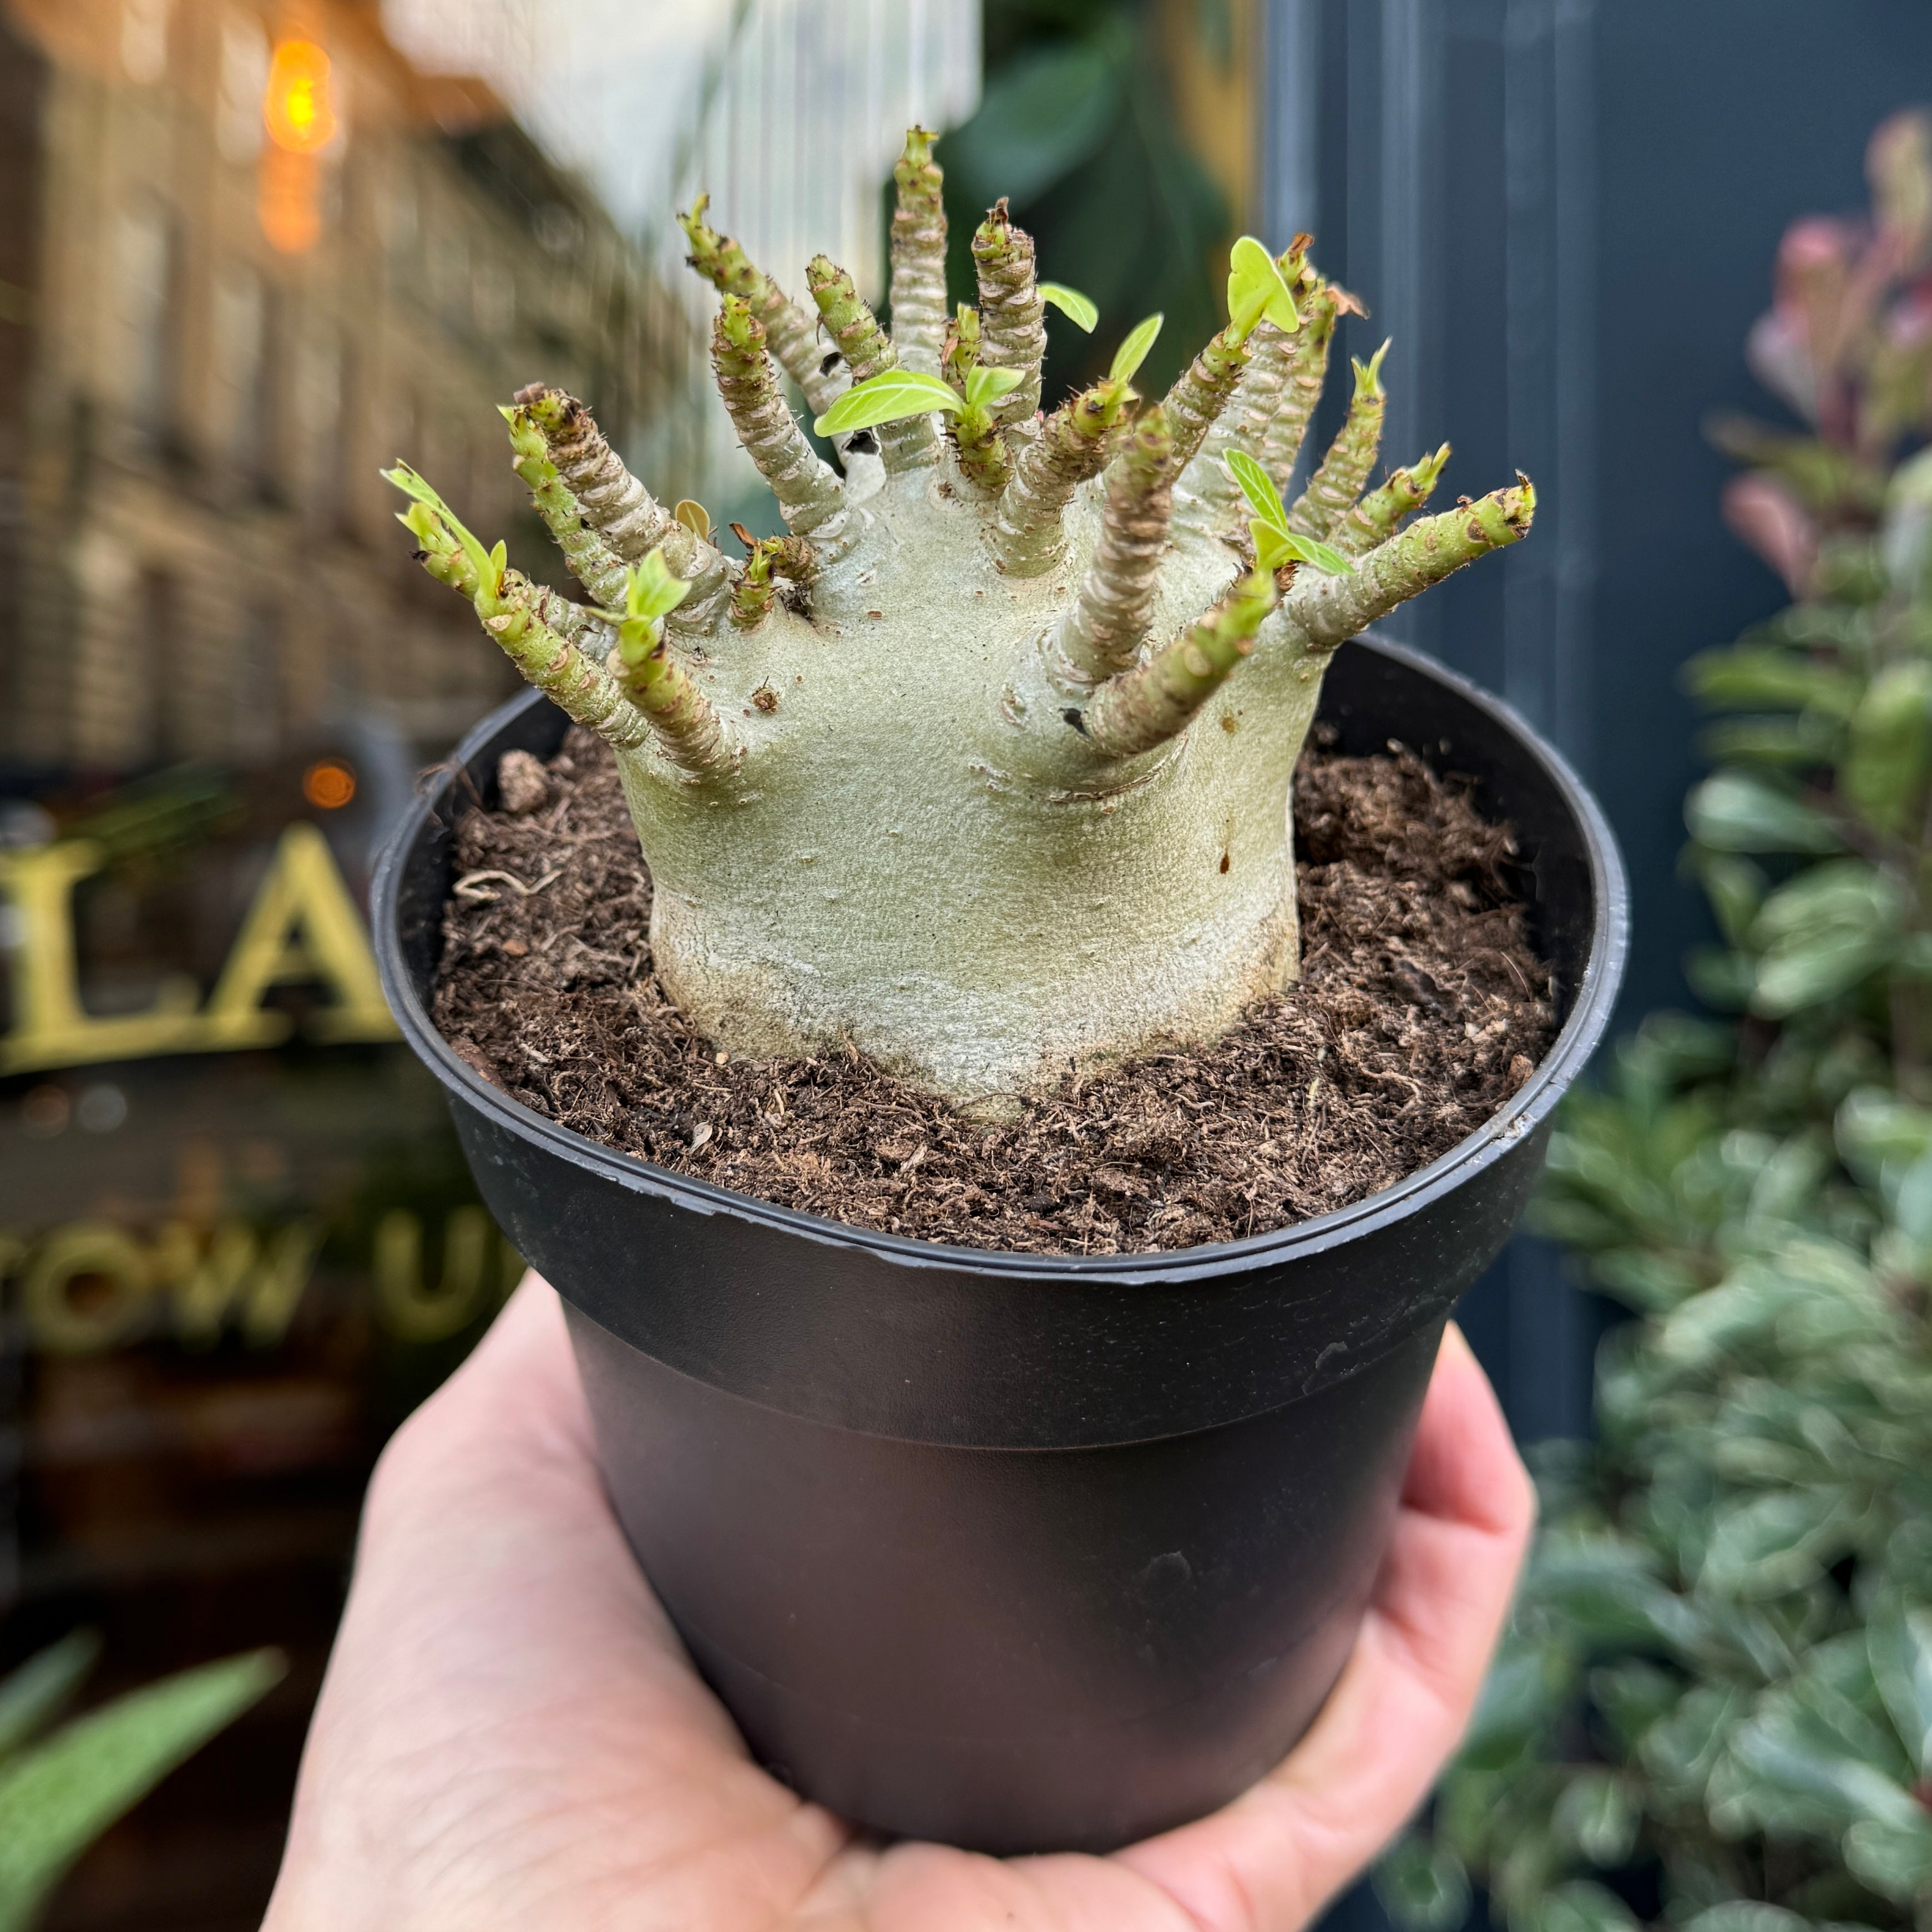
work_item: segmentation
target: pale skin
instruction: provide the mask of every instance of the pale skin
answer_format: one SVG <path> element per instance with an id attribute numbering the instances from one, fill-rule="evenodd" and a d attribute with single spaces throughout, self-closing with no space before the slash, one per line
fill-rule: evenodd
<path id="1" fill-rule="evenodd" d="M 1464 1729 L 1503 1622 L 1534 1519 L 1533 1492 L 1489 1386 L 1457 1329 L 1448 1330 L 1425 1402 L 1391 1545 L 1352 1659 L 1310 1733 L 1268 1777 L 1218 1813 L 1114 1854 L 996 1859 L 926 1843 L 880 1845 L 764 1774 L 692 1665 L 624 1543 L 597 1478 L 585 1408 L 554 1292 L 531 1276 L 466 1365 L 398 1432 L 371 1484 L 352 1591 L 304 1758 L 286 1854 L 264 1930 L 271 1932 L 1296 1932 L 1360 1871 L 1419 1804 Z"/>

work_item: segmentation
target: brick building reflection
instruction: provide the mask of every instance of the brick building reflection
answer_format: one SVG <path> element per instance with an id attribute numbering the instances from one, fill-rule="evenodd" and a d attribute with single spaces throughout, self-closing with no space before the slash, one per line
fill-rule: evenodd
<path id="1" fill-rule="evenodd" d="M 492 404 L 536 374 L 582 387 L 620 435 L 650 417 L 656 468 L 676 467 L 691 324 L 584 188 L 553 167 L 481 82 L 417 74 L 388 42 L 374 4 L 314 3 L 277 10 L 156 0 L 14 0 L 0 18 L 0 572 L 16 590 L 0 604 L 0 755 L 17 767 L 121 771 L 186 757 L 253 763 L 345 718 L 376 710 L 420 751 L 437 752 L 508 682 L 464 616 L 409 566 L 376 467 L 406 450 L 479 528 L 515 529 L 523 513 Z"/>

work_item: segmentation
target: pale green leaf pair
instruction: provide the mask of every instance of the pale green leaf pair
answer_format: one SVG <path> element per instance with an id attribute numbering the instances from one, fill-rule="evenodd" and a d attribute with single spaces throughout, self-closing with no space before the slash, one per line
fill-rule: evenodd
<path id="1" fill-rule="evenodd" d="M 1346 574 L 1352 567 L 1348 560 L 1332 548 L 1289 529 L 1287 513 L 1275 484 L 1259 464 L 1246 452 L 1237 450 L 1228 452 L 1227 463 L 1254 514 L 1250 527 L 1255 543 L 1258 568 L 1271 572 L 1288 562 L 1309 563 L 1328 575 Z"/>
<path id="2" fill-rule="evenodd" d="M 822 436 L 843 435 L 934 412 L 957 414 L 969 408 L 985 409 L 1019 387 L 1023 372 L 994 365 L 974 368 L 965 376 L 964 394 L 939 377 L 904 368 L 892 368 L 854 385 L 814 422 L 814 430 Z M 1156 314 L 1138 325 L 1123 342 L 1110 369 L 1109 380 L 1123 384 L 1132 380 L 1160 333 L 1163 317 Z M 1060 294 L 1075 298 L 1097 318 L 1097 311 L 1075 291 L 1062 290 Z"/>
<path id="3" fill-rule="evenodd" d="M 478 585 L 486 596 L 494 598 L 500 592 L 507 560 L 507 545 L 501 540 L 490 550 L 458 519 L 436 491 L 407 463 L 399 461 L 394 468 L 380 472 L 384 478 L 434 514 L 458 542 L 476 573 Z M 423 533 L 418 524 L 406 513 L 399 519 L 419 536 Z"/>
<path id="4" fill-rule="evenodd" d="M 689 582 L 675 575 L 665 561 L 661 545 L 652 549 L 640 562 L 629 568 L 626 580 L 626 616 L 631 620 L 656 622 L 682 603 L 692 590 Z"/>
<path id="5" fill-rule="evenodd" d="M 1279 263 L 1261 242 L 1246 235 L 1235 242 L 1231 252 L 1228 292 L 1228 304 L 1232 324 L 1244 339 L 1262 319 L 1268 320 L 1286 334 L 1298 332 L 1300 320 L 1294 298 Z"/>
<path id="6" fill-rule="evenodd" d="M 25 1932 L 68 1868 L 94 1840 L 160 1780 L 266 1693 L 282 1676 L 284 1666 L 276 1652 L 260 1651 L 182 1672 L 120 1698 L 34 1743 L 29 1742 L 83 1678 L 98 1652 L 92 1635 L 78 1632 L 35 1657 L 0 1685 L 0 1932 Z"/>

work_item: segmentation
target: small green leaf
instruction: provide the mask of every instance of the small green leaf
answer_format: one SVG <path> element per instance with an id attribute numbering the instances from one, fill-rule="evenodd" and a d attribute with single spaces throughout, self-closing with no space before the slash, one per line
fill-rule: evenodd
<path id="1" fill-rule="evenodd" d="M 967 374 L 964 385 L 965 400 L 970 406 L 985 408 L 1018 388 L 1024 379 L 1023 371 L 1005 368 L 977 365 Z"/>
<path id="2" fill-rule="evenodd" d="M 1905 908 L 1903 890 L 1889 875 L 1860 859 L 1832 860 L 1808 868 L 1769 894 L 1752 922 L 1746 941 L 1762 952 L 1750 1005 L 1767 1017 L 1780 1018 L 1832 998 L 1851 988 L 1888 962 L 1899 939 Z"/>
<path id="3" fill-rule="evenodd" d="M 626 616 L 630 620 L 655 622 L 678 607 L 690 595 L 690 582 L 676 577 L 665 562 L 661 545 L 650 551 L 640 563 L 632 567 L 627 576 Z"/>
<path id="4" fill-rule="evenodd" d="M 702 539 L 709 539 L 713 526 L 709 512 L 703 504 L 694 499 L 686 498 L 680 500 L 673 509 L 674 519 Z"/>
<path id="5" fill-rule="evenodd" d="M 1328 575 L 1340 575 L 1352 568 L 1350 561 L 1329 546 L 1310 538 L 1256 520 L 1251 522 L 1250 530 L 1255 542 L 1258 568 L 1270 572 L 1288 562 L 1307 563 Z"/>
<path id="6" fill-rule="evenodd" d="M 385 479 L 438 517 L 458 542 L 476 573 L 479 585 L 492 598 L 500 588 L 502 566 L 455 515 L 436 490 L 409 464 L 399 461 L 394 467 L 380 472 Z M 500 543 L 498 550 L 502 554 L 505 548 Z"/>
<path id="7" fill-rule="evenodd" d="M 1165 316 L 1158 311 L 1141 322 L 1125 338 L 1117 351 L 1109 369 L 1109 381 L 1120 383 L 1130 382 L 1142 365 L 1160 332 Z"/>
<path id="8" fill-rule="evenodd" d="M 1277 488 L 1258 461 L 1246 452 L 1238 449 L 1228 451 L 1226 459 L 1229 472 L 1234 476 L 1252 509 L 1260 520 L 1286 533 L 1287 527 L 1286 512 Z"/>
<path id="9" fill-rule="evenodd" d="M 1052 281 L 1037 284 L 1037 292 L 1042 302 L 1057 308 L 1084 332 L 1091 333 L 1098 322 L 1099 311 L 1096 304 L 1086 296 L 1072 288 Z"/>
<path id="10" fill-rule="evenodd" d="M 959 394 L 940 378 L 906 369 L 894 368 L 853 386 L 814 422 L 814 428 L 821 436 L 842 434 L 940 410 L 958 412 L 964 406 Z"/>
<path id="11" fill-rule="evenodd" d="M 1264 316 L 1286 333 L 1292 333 L 1299 328 L 1300 318 L 1292 293 L 1276 260 L 1256 238 L 1244 236 L 1235 242 L 1231 252 L 1227 302 L 1232 324 L 1244 338 Z"/>

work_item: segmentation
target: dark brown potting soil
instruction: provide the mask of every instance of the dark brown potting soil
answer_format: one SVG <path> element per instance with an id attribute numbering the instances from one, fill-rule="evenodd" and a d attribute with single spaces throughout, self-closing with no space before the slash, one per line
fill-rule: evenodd
<path id="1" fill-rule="evenodd" d="M 1163 1052 L 1062 1084 L 1009 1120 L 968 1120 L 850 1051 L 770 1064 L 723 1060 L 681 1019 L 653 978 L 647 934 L 651 884 L 607 748 L 576 730 L 548 767 L 513 752 L 502 772 L 504 809 L 472 812 L 460 825 L 434 1018 L 456 1052 L 476 1070 L 538 1113 L 628 1154 L 806 1212 L 882 1230 L 982 1248 L 1099 1254 L 1180 1248 L 1264 1232 L 1362 1198 L 1430 1162 L 1485 1121 L 1528 1078 L 1554 1036 L 1549 971 L 1531 949 L 1509 868 L 1513 839 L 1408 751 L 1350 758 L 1311 744 L 1294 784 L 1304 975 L 1288 995 L 1262 1004 L 1216 1045 Z"/>

